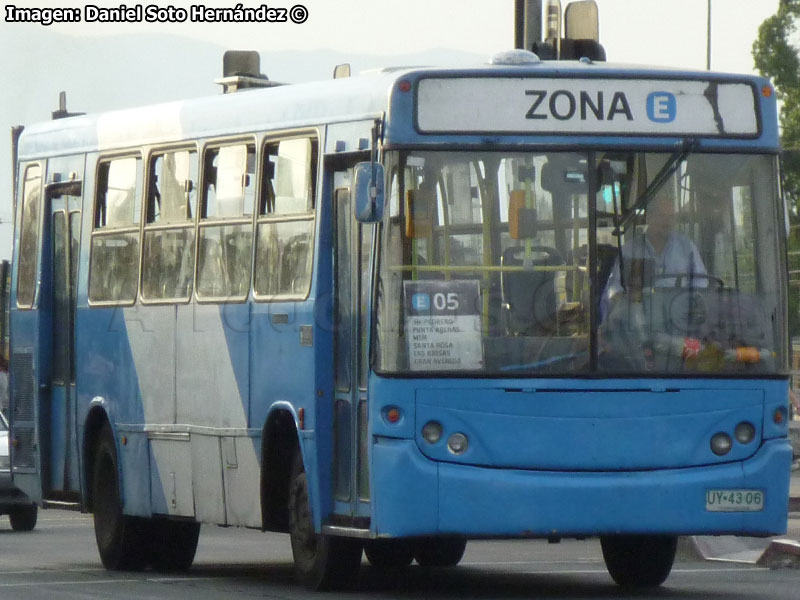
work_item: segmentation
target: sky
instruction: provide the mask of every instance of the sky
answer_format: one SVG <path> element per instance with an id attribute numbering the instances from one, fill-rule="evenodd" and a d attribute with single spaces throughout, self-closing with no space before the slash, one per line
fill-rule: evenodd
<path id="1" fill-rule="evenodd" d="M 513 47 L 513 0 L 277 0 L 273 2 L 242 0 L 244 6 L 268 6 L 288 9 L 301 2 L 309 15 L 304 23 L 245 24 L 241 23 L 69 23 L 46 26 L 5 22 L 6 13 L 0 17 L 0 37 L 16 28 L 16 33 L 34 30 L 74 37 L 156 33 L 213 42 L 221 47 L 269 51 L 326 49 L 347 53 L 391 56 L 444 48 L 487 56 Z M 600 17 L 600 36 L 610 61 L 704 69 L 706 65 L 707 0 L 597 0 Z M 753 73 L 751 48 L 761 22 L 777 10 L 778 0 L 712 0 L 712 70 Z M 54 63 L 26 47 L 0 57 L 0 74 L 6 85 L 13 85 L 14 93 L 23 96 L 43 93 L 42 77 Z M 10 255 L 10 193 L 0 194 L 0 259 Z M 62 7 L 84 9 L 85 2 L 70 0 L 52 2 L 17 0 L 12 5 L 29 8 Z M 11 61 L 27 61 L 30 76 L 10 82 L 2 74 Z M 10 125 L 25 122 L 6 107 L 0 94 L 0 129 L 9 130 Z M 188 7 L 204 0 L 143 0 L 142 5 Z M 139 0 L 108 2 L 94 0 L 93 4 L 103 7 L 134 6 Z M 205 0 L 205 7 L 233 7 L 237 2 Z M 127 99 L 125 105 L 150 103 L 148 98 Z M 10 182 L 0 181 L 0 190 L 10 190 Z M 9 138 L 0 130 L 0 144 Z M 45 90 L 55 99 L 58 90 Z M 8 177 L 5 168 L 0 171 L 0 178 Z M 304 80 L 303 73 L 297 73 L 297 81 Z M 91 69 L 92 64 L 75 67 Z M 180 78 L 176 77 L 175 85 L 180 87 Z"/>
<path id="2" fill-rule="evenodd" d="M 220 45 L 231 47 L 249 46 L 276 49 L 327 48 L 352 52 L 389 55 L 442 47 L 490 55 L 513 45 L 513 0 L 300 0 L 309 11 L 306 23 L 240 24 L 175 23 L 105 23 L 53 24 L 49 30 L 79 36 L 104 36 L 151 31 L 207 40 L 212 39 Z M 601 41 L 606 47 L 610 59 L 625 62 L 704 68 L 706 61 L 707 2 L 703 0 L 597 0 L 600 15 Z M 749 72 L 753 69 L 750 48 L 759 24 L 777 10 L 778 0 L 712 0 L 712 69 Z M 84 3 L 72 0 L 45 3 L 23 0 L 12 3 L 21 7 L 83 7 Z M 203 0 L 180 1 L 144 0 L 142 4 L 187 7 Z M 204 7 L 235 6 L 236 2 L 206 0 Z M 290 8 L 299 0 L 277 0 L 268 6 Z M 94 3 L 99 6 L 118 6 L 123 2 L 104 2 L 100 0 Z M 263 2 L 243 0 L 244 6 L 259 6 Z M 137 0 L 128 0 L 127 5 L 132 7 Z"/>

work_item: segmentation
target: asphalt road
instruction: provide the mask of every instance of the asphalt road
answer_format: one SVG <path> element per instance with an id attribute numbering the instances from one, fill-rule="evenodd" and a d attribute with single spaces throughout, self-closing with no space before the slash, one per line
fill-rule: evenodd
<path id="1" fill-rule="evenodd" d="M 378 571 L 363 563 L 358 588 L 352 592 L 337 594 L 311 594 L 293 582 L 288 538 L 284 535 L 204 526 L 195 563 L 187 574 L 165 575 L 149 571 L 138 573 L 107 572 L 99 564 L 90 516 L 52 510 L 41 512 L 36 530 L 29 533 L 12 532 L 6 517 L 0 518 L 0 600 L 11 599 L 184 599 L 199 600 L 249 598 L 350 598 L 464 600 L 498 598 L 553 598 L 562 599 L 649 598 L 797 600 L 798 571 L 791 569 L 769 570 L 741 564 L 680 559 L 663 589 L 638 594 L 620 592 L 605 571 L 597 541 L 567 541 L 553 545 L 538 541 L 471 541 L 461 566 L 451 569 L 426 569 L 416 566 L 397 572 Z M 800 520 L 792 519 L 792 530 L 800 530 Z"/>

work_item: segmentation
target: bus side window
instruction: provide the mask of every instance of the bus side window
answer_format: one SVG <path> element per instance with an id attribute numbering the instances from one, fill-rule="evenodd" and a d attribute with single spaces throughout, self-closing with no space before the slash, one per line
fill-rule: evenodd
<path id="1" fill-rule="evenodd" d="M 139 256 L 139 227 L 141 208 L 142 170 L 140 157 L 127 157 L 100 162 L 98 166 L 97 187 L 95 201 L 94 227 L 91 245 L 89 299 L 94 302 L 133 303 L 137 291 Z"/>
<path id="2" fill-rule="evenodd" d="M 39 217 L 41 198 L 41 167 L 37 164 L 27 166 L 25 171 L 22 195 L 22 214 L 19 257 L 17 296 L 17 302 L 20 307 L 29 307 L 33 304 L 36 284 L 37 266 Z"/>
<path id="3" fill-rule="evenodd" d="M 147 299 L 165 299 L 188 300 L 191 291 L 194 263 L 194 217 L 196 213 L 197 153 L 188 149 L 154 155 L 150 162 L 146 218 L 143 246 L 142 298 Z"/>
<path id="4" fill-rule="evenodd" d="M 314 199 L 316 186 L 317 142 L 315 138 L 304 137 L 277 141 L 269 141 L 265 149 L 263 190 L 258 219 L 257 236 L 255 294 L 262 296 L 288 295 L 306 297 L 310 286 L 313 254 L 314 210 Z"/>
<path id="5" fill-rule="evenodd" d="M 252 218 L 255 194 L 255 145 L 242 143 L 211 148 L 205 152 L 204 191 L 200 217 L 198 256 L 197 293 L 200 298 L 222 300 L 244 300 L 249 292 L 252 240 Z"/>

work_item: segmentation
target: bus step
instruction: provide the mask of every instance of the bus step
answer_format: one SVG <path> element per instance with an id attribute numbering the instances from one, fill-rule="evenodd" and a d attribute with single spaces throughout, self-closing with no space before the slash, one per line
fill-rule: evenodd
<path id="1" fill-rule="evenodd" d="M 43 509 L 57 509 L 62 510 L 81 511 L 81 504 L 78 502 L 61 501 L 53 500 L 43 500 L 42 505 Z"/>
<path id="2" fill-rule="evenodd" d="M 341 537 L 366 538 L 370 538 L 370 530 L 352 527 L 333 525 L 323 525 L 322 529 L 322 533 L 330 535 L 343 536 Z"/>

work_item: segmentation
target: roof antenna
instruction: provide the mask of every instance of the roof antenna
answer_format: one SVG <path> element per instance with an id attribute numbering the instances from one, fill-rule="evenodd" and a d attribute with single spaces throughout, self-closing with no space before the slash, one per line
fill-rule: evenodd
<path id="1" fill-rule="evenodd" d="M 81 112 L 71 113 L 67 110 L 66 103 L 66 92 L 62 90 L 59 94 L 59 108 L 51 113 L 53 120 L 71 117 L 75 116 L 79 116 L 85 114 Z"/>
<path id="2" fill-rule="evenodd" d="M 245 90 L 278 86 L 283 84 L 269 80 L 267 76 L 260 72 L 260 57 L 258 51 L 227 50 L 223 56 L 223 77 L 214 82 L 223 86 L 225 94 L 237 92 Z"/>

